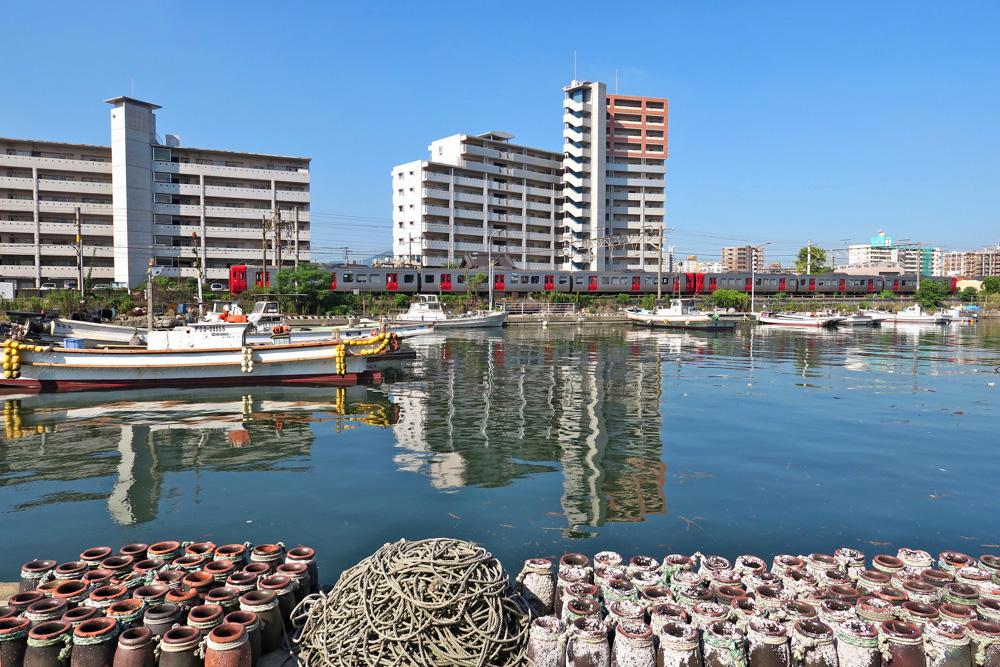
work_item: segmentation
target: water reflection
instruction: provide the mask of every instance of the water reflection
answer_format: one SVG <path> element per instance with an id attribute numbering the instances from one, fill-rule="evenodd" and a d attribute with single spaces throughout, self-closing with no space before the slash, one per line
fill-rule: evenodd
<path id="1" fill-rule="evenodd" d="M 313 424 L 331 422 L 335 431 L 353 430 L 363 425 L 388 427 L 398 419 L 398 410 L 382 392 L 361 387 L 326 389 L 270 388 L 250 392 L 223 388 L 180 391 L 166 401 L 159 390 L 128 391 L 32 396 L 4 401 L 6 436 L 13 443 L 0 451 L 0 486 L 16 487 L 27 483 L 54 482 L 66 487 L 77 481 L 110 476 L 115 480 L 107 499 L 107 509 L 113 521 L 120 525 L 140 524 L 157 518 L 164 474 L 184 470 L 220 472 L 231 471 L 303 470 L 315 439 Z M 17 505 L 15 511 L 54 503 L 69 503 L 95 499 L 95 494 L 61 488 Z M 190 490 L 197 495 L 199 486 Z"/>

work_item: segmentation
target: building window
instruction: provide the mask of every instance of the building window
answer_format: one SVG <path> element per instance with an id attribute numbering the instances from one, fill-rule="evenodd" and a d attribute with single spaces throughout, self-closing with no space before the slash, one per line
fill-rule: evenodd
<path id="1" fill-rule="evenodd" d="M 171 176 L 169 173 L 159 172 L 154 172 L 154 182 L 164 182 L 168 183 L 171 182 Z"/>

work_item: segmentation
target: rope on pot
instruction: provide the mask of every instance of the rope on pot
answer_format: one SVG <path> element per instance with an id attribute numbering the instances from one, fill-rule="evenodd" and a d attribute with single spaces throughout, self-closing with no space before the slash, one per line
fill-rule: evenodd
<path id="1" fill-rule="evenodd" d="M 303 667 L 344 667 L 361 664 L 373 666 L 406 664 L 420 666 L 443 665 L 465 666 L 521 664 L 530 627 L 530 613 L 524 600 L 514 593 L 502 565 L 488 551 L 472 543 L 445 537 L 410 542 L 403 540 L 386 545 L 342 574 L 331 592 L 309 595 L 293 612 L 292 623 L 299 630 L 295 639 L 297 658 Z"/>

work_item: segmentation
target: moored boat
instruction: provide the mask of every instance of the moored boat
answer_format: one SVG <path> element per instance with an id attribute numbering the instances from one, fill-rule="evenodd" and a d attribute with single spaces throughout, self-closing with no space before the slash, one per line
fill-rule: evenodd
<path id="1" fill-rule="evenodd" d="M 433 323 L 435 330 L 450 329 L 463 329 L 497 327 L 504 326 L 507 315 L 506 311 L 491 310 L 468 313 L 452 316 L 447 315 L 444 311 L 437 295 L 429 295 L 417 294 L 418 300 L 411 304 L 407 312 L 395 318 L 398 323 Z"/>
<path id="2" fill-rule="evenodd" d="M 379 381 L 378 374 L 368 371 L 367 359 L 398 347 L 398 338 L 387 332 L 352 340 L 333 339 L 324 341 L 299 343 L 277 339 L 265 344 L 246 342 L 247 323 L 213 323 L 205 322 L 165 331 L 150 332 L 146 348 L 131 347 L 116 349 L 79 349 L 9 340 L 4 342 L 4 360 L 9 367 L 0 381 L 0 387 L 23 391 L 76 391 L 94 389 L 228 385 L 299 384 L 329 384 L 347 386 L 366 381 Z"/>
<path id="3" fill-rule="evenodd" d="M 885 323 L 896 324 L 931 324 L 936 325 L 949 323 L 950 318 L 946 313 L 939 311 L 932 313 L 926 313 L 919 304 L 914 304 L 900 311 L 890 318 L 884 320 Z"/>
<path id="4" fill-rule="evenodd" d="M 734 330 L 736 326 L 736 321 L 720 319 L 719 315 L 699 312 L 692 299 L 672 299 L 668 307 L 662 307 L 651 310 L 630 310 L 626 311 L 627 318 L 634 323 L 652 327 L 678 329 L 712 331 Z"/>
<path id="5" fill-rule="evenodd" d="M 873 318 L 866 315 L 858 314 L 846 316 L 837 323 L 837 326 L 853 327 L 872 326 L 876 326 L 880 323 Z"/>
<path id="6" fill-rule="evenodd" d="M 762 324 L 807 327 L 831 327 L 835 325 L 845 318 L 841 316 L 829 315 L 825 315 L 814 313 L 777 313 L 767 314 L 761 313 L 758 317 L 758 321 Z"/>

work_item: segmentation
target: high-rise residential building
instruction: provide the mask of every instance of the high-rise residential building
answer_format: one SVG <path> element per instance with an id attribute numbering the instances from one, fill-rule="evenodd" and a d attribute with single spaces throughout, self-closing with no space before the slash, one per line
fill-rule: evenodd
<path id="1" fill-rule="evenodd" d="M 963 251 L 943 253 L 942 262 L 942 275 L 972 278 L 994 276 L 1000 276 L 1000 243 L 994 248 L 987 247 L 977 251 Z"/>
<path id="2" fill-rule="evenodd" d="M 277 212 L 282 221 L 283 266 L 295 262 L 296 236 L 299 260 L 309 259 L 309 159 L 183 146 L 174 134 L 160 139 L 155 128 L 157 105 L 127 97 L 110 98 L 110 146 L 0 138 L 0 278 L 15 279 L 21 287 L 38 287 L 47 281 L 62 285 L 77 278 L 76 213 L 79 209 L 84 276 L 94 282 L 116 282 L 133 286 L 144 282 L 150 257 L 160 269 L 160 276 L 198 277 L 200 257 L 205 257 L 205 281 L 226 283 L 229 265 L 262 263 L 262 219 Z M 274 265 L 277 246 L 272 234 L 269 263 Z M 297 214 L 298 234 L 293 226 Z"/>
<path id="3" fill-rule="evenodd" d="M 656 267 L 665 215 L 665 161 L 667 157 L 667 99 L 661 98 L 609 95 L 604 82 L 574 81 L 564 88 L 563 112 L 564 170 L 563 207 L 568 249 L 573 269 L 605 270 L 652 269 Z"/>
<path id="4" fill-rule="evenodd" d="M 473 136 L 458 134 L 432 142 L 429 147 L 430 159 L 397 165 L 392 171 L 393 195 L 393 255 L 397 262 L 426 266 L 446 266 L 460 263 L 466 252 L 506 254 L 518 267 L 526 269 L 561 269 L 564 264 L 560 215 L 560 173 L 562 156 L 557 153 L 511 143 L 512 134 L 495 131 Z"/>
<path id="5" fill-rule="evenodd" d="M 880 230 L 877 235 L 873 236 L 868 244 L 852 244 L 848 246 L 848 266 L 861 266 L 884 265 L 895 263 L 896 259 L 892 239 L 884 231 Z"/>
<path id="6" fill-rule="evenodd" d="M 393 168 L 393 255 L 396 263 L 436 266 L 461 262 L 466 253 L 503 253 L 520 269 L 632 269 L 656 267 L 665 212 L 665 160 L 667 156 L 667 99 L 608 95 L 604 83 L 574 81 L 563 90 L 564 151 L 556 152 L 511 143 L 512 135 L 502 132 L 451 136 L 431 143 L 429 159 L 401 164 Z"/>
<path id="7" fill-rule="evenodd" d="M 753 262 L 753 271 L 760 272 L 764 272 L 765 260 L 765 256 L 763 248 L 752 246 L 740 246 L 736 247 L 723 247 L 721 255 L 722 272 L 751 272 L 751 262 Z"/>
<path id="8" fill-rule="evenodd" d="M 914 274 L 918 271 L 923 275 L 943 275 L 943 251 L 939 248 L 909 247 L 894 249 L 894 258 L 906 274 Z"/>

